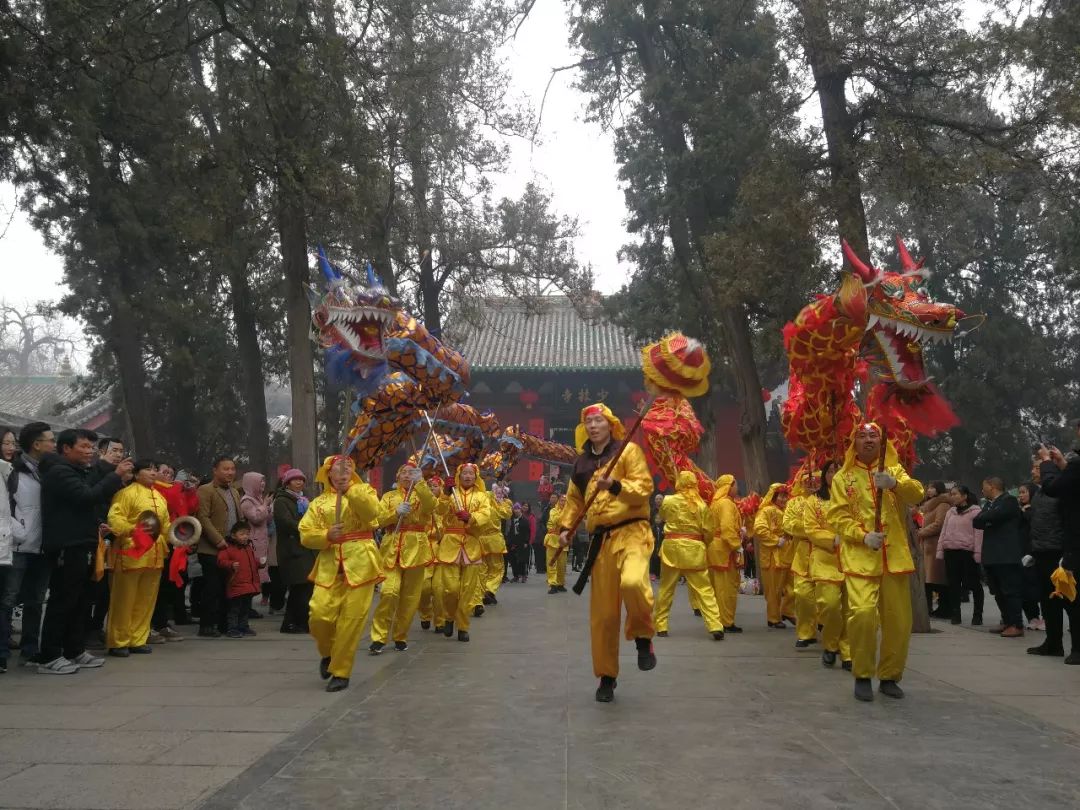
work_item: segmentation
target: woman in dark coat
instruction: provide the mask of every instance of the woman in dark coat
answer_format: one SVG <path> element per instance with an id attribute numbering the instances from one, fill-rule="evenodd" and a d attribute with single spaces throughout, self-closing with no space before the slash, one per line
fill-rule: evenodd
<path id="1" fill-rule="evenodd" d="M 317 552 L 301 546 L 298 525 L 309 505 L 303 491 L 306 479 L 302 471 L 292 468 L 283 475 L 274 499 L 273 512 L 277 541 L 277 562 L 282 583 L 287 589 L 287 599 L 280 633 L 308 634 L 308 611 L 314 585 L 307 578 L 314 565 Z"/>

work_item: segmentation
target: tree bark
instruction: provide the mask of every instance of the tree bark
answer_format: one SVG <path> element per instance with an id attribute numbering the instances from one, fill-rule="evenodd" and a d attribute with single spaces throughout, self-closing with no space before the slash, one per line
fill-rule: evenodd
<path id="1" fill-rule="evenodd" d="M 863 200 L 859 161 L 856 148 L 854 127 L 846 103 L 846 83 L 850 74 L 850 67 L 842 61 L 840 49 L 834 41 L 830 27 L 828 0 L 799 0 L 795 3 L 803 22 L 802 44 L 813 74 L 818 95 L 828 152 L 832 205 L 840 237 L 848 242 L 857 254 L 865 260 L 869 259 L 868 231 Z"/>
<path id="2" fill-rule="evenodd" d="M 247 447 L 251 468 L 268 474 L 270 469 L 269 430 L 266 407 L 264 378 L 255 312 L 247 276 L 247 262 L 233 256 L 229 270 L 233 313 L 237 336 L 238 353 L 240 362 L 242 394 L 245 405 L 247 428 Z"/>

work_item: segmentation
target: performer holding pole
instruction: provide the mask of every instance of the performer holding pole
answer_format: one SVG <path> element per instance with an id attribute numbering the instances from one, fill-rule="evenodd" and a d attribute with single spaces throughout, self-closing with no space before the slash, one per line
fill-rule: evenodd
<path id="1" fill-rule="evenodd" d="M 905 508 L 918 504 L 923 498 L 923 486 L 904 471 L 893 446 L 877 423 L 867 423 L 857 427 L 843 463 L 832 483 L 827 518 L 841 541 L 839 552 L 850 613 L 847 624 L 855 681 L 854 697 L 861 701 L 873 701 L 872 679 L 876 669 L 881 693 L 894 698 L 904 697 L 899 684 L 905 668 L 912 625 L 912 613 L 908 578 L 915 570 L 908 543 Z M 881 629 L 880 656 L 877 647 L 879 624 Z"/>
<path id="2" fill-rule="evenodd" d="M 598 702 L 612 702 L 617 684 L 620 622 L 623 602 L 626 606 L 625 638 L 635 640 L 639 670 L 655 669 L 657 661 L 653 647 L 653 595 L 649 577 L 649 562 L 654 542 L 649 519 L 653 482 L 643 450 L 630 440 L 643 419 L 639 417 L 629 434 L 607 406 L 599 402 L 582 409 L 575 437 L 579 455 L 573 467 L 565 508 L 559 518 L 561 547 L 567 547 L 582 518 L 590 535 L 590 549 L 582 575 L 573 590 L 580 594 L 591 571 L 590 619 L 593 669 L 600 682 L 595 697 Z M 676 333 L 642 349 L 646 387 L 653 396 L 668 392 L 697 397 L 706 391 L 710 363 L 701 343 Z"/>

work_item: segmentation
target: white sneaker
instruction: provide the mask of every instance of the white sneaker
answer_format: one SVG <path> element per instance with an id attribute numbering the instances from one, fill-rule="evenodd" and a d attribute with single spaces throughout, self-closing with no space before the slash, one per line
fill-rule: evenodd
<path id="1" fill-rule="evenodd" d="M 40 664 L 37 669 L 38 674 L 53 674 L 60 675 L 75 674 L 79 669 L 79 665 L 61 656 L 45 664 Z"/>
<path id="2" fill-rule="evenodd" d="M 97 668 L 101 667 L 106 663 L 104 658 L 94 656 L 88 652 L 86 650 L 70 662 L 81 668 Z"/>

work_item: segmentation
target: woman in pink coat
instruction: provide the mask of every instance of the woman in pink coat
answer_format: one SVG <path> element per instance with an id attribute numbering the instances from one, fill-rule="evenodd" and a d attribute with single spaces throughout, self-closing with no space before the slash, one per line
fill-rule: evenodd
<path id="1" fill-rule="evenodd" d="M 262 567 L 259 568 L 260 583 L 266 583 L 270 581 L 267 565 L 276 563 L 270 561 L 269 536 L 269 523 L 272 512 L 272 496 L 268 496 L 265 491 L 265 476 L 257 472 L 246 472 L 242 478 L 242 487 L 244 494 L 240 502 L 240 506 L 243 517 L 250 524 L 250 540 L 256 559 Z"/>
<path id="2" fill-rule="evenodd" d="M 983 530 L 974 528 L 973 519 L 981 512 L 976 495 L 964 485 L 956 485 L 948 493 L 953 506 L 946 513 L 938 539 L 936 553 L 937 559 L 944 560 L 948 590 L 948 601 L 952 625 L 961 623 L 961 596 L 964 590 L 971 590 L 973 594 L 974 609 L 972 626 L 981 626 L 984 595 L 979 568 L 981 561 Z"/>

